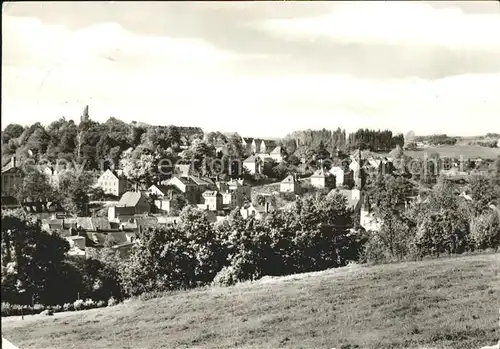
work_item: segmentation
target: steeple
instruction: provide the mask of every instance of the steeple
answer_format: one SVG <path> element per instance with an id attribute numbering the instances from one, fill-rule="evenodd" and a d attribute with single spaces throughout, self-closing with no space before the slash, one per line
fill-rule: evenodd
<path id="1" fill-rule="evenodd" d="M 361 154 L 361 149 L 358 149 L 358 160 L 357 158 L 358 164 L 358 170 L 356 174 L 355 183 L 355 188 L 361 191 L 364 187 L 364 171 L 362 163 Z"/>
<path id="2" fill-rule="evenodd" d="M 370 203 L 369 196 L 367 195 L 365 195 L 365 198 L 363 204 L 363 210 L 369 213 L 370 213 L 371 209 L 371 205 Z"/>

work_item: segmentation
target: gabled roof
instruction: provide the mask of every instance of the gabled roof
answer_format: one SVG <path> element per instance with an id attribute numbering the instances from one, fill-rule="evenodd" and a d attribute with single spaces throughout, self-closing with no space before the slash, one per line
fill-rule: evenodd
<path id="1" fill-rule="evenodd" d="M 193 176 L 189 176 L 189 179 L 197 185 L 202 185 L 211 186 L 216 184 L 212 181 L 212 180 L 207 177 L 201 177 Z"/>
<path id="2" fill-rule="evenodd" d="M 142 198 L 147 199 L 144 193 L 140 192 L 129 191 L 125 193 L 124 193 L 121 198 L 118 204 L 119 206 L 134 207 L 138 204 L 141 199 Z"/>
<path id="3" fill-rule="evenodd" d="M 379 168 L 382 162 L 378 159 L 370 158 L 368 161 L 369 165 L 374 168 Z"/>
<path id="4" fill-rule="evenodd" d="M 295 176 L 291 174 L 287 176 L 281 183 L 299 183 Z"/>
<path id="5" fill-rule="evenodd" d="M 267 139 L 261 141 L 265 144 L 266 148 L 272 148 L 276 147 L 276 141 Z"/>
<path id="6" fill-rule="evenodd" d="M 325 172 L 324 168 L 319 168 L 321 169 L 316 170 L 311 177 L 318 178 L 324 178 L 328 176 L 329 175 L 328 172 Z"/>
<path id="7" fill-rule="evenodd" d="M 202 196 L 204 197 L 215 196 L 221 195 L 218 191 L 214 190 L 208 190 L 204 192 L 203 192 Z"/>
<path id="8" fill-rule="evenodd" d="M 282 151 L 282 147 L 280 146 L 278 146 L 276 147 L 272 150 L 270 154 L 277 154 L 281 155 Z"/>
<path id="9" fill-rule="evenodd" d="M 332 173 L 334 173 L 338 171 L 342 171 L 343 172 L 345 171 L 342 167 L 338 166 L 335 166 L 331 167 L 331 168 L 329 172 Z"/>
<path id="10" fill-rule="evenodd" d="M 244 162 L 248 163 L 257 161 L 258 158 L 255 156 L 253 155 L 244 160 Z"/>
<path id="11" fill-rule="evenodd" d="M 187 177 L 174 177 L 167 182 L 168 183 L 175 179 L 179 180 L 182 184 L 187 185 L 196 185 L 196 183 L 192 180 L 191 176 Z"/>
<path id="12" fill-rule="evenodd" d="M 250 137 L 242 137 L 243 140 L 247 143 L 253 143 L 251 142 L 255 139 L 254 138 Z"/>

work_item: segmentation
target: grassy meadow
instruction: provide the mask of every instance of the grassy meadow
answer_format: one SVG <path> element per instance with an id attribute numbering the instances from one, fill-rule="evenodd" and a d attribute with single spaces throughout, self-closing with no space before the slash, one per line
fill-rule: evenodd
<path id="1" fill-rule="evenodd" d="M 441 158 L 455 158 L 459 159 L 462 155 L 464 160 L 469 159 L 483 158 L 484 159 L 496 159 L 500 154 L 500 148 L 491 148 L 474 145 L 443 145 L 445 146 L 434 147 L 430 147 L 413 151 L 405 150 L 405 154 L 413 158 L 424 157 L 426 153 L 428 157 L 433 153 L 438 153 Z"/>
<path id="2" fill-rule="evenodd" d="M 376 266 L 352 266 L 319 272 L 276 278 L 265 278 L 256 282 L 243 283 L 229 288 L 209 288 L 175 292 L 147 300 L 134 299 L 113 307 L 76 312 L 58 313 L 53 316 L 32 315 L 22 320 L 18 317 L 2 318 L 2 335 L 21 348 L 246 348 L 439 348 L 468 349 L 495 344 L 500 338 L 500 330 L 498 322 L 500 303 L 500 254 L 490 254 Z"/>

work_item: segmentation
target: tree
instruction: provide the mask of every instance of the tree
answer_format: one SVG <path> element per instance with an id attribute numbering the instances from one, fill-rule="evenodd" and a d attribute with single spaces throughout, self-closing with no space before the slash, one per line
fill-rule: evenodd
<path id="1" fill-rule="evenodd" d="M 489 204 L 490 205 L 500 196 L 495 186 L 493 178 L 483 175 L 472 175 L 469 180 L 469 184 L 467 188 L 472 199 L 472 203 L 473 209 L 476 215 L 482 214 L 486 211 L 490 210 Z"/>
<path id="2" fill-rule="evenodd" d="M 15 139 L 20 137 L 24 130 L 24 127 L 18 124 L 10 124 L 5 127 L 4 131 L 2 131 L 2 143 L 8 143 L 10 139 Z"/>
<path id="3" fill-rule="evenodd" d="M 471 224 L 471 236 L 476 248 L 480 249 L 493 248 L 496 252 L 500 244 L 500 217 L 498 212 L 491 212 L 483 213 L 482 215 L 473 218 Z"/>
<path id="4" fill-rule="evenodd" d="M 64 270 L 63 262 L 69 247 L 68 243 L 57 235 L 52 235 L 43 231 L 39 221 L 34 217 L 21 210 L 13 211 L 2 210 L 1 221 L 2 242 L 1 246 L 2 280 L 2 301 L 18 304 L 25 304 L 33 302 L 40 302 L 44 304 L 54 304 L 65 290 L 60 278 L 62 269 Z M 26 292 L 19 293 L 21 289 Z"/>
<path id="5" fill-rule="evenodd" d="M 88 214 L 88 205 L 90 200 L 89 195 L 96 179 L 88 172 L 70 171 L 66 171 L 61 176 L 59 182 L 59 194 L 61 203 L 64 209 L 69 212 L 80 216 Z"/>
<path id="6" fill-rule="evenodd" d="M 159 175 L 157 162 L 158 158 L 158 155 L 155 156 L 151 150 L 143 147 L 139 147 L 134 150 L 123 153 L 120 164 L 126 177 L 132 181 L 151 185 L 155 182 Z"/>
<path id="7" fill-rule="evenodd" d="M 154 229 L 150 228 L 138 234 L 139 243 L 133 246 L 127 262 L 123 267 L 122 276 L 122 281 L 125 292 L 129 295 L 138 295 L 145 292 L 171 290 L 176 289 L 194 287 L 193 274 L 196 267 L 195 259 L 188 247 L 188 242 L 184 233 L 178 229 L 158 227 Z"/>
<path id="8" fill-rule="evenodd" d="M 193 207 L 187 206 L 181 213 L 180 218 L 181 222 L 179 228 L 184 234 L 188 242 L 188 248 L 193 254 L 196 259 L 196 266 L 194 270 L 194 282 L 199 285 L 207 284 L 212 281 L 216 274 L 221 268 L 226 257 L 221 253 L 221 246 L 217 239 L 212 225 L 209 220 L 206 212 Z"/>
<path id="9" fill-rule="evenodd" d="M 51 201 L 57 196 L 49 181 L 46 175 L 41 172 L 35 167 L 31 167 L 25 166 L 25 174 L 22 181 L 22 185 L 18 188 L 17 197 L 20 203 L 26 201 L 40 203 Z"/>

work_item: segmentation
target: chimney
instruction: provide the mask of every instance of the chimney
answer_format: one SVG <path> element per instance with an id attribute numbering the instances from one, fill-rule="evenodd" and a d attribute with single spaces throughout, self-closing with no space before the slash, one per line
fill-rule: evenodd
<path id="1" fill-rule="evenodd" d="M 12 167 L 16 167 L 16 158 L 14 155 L 11 159 L 11 161 Z"/>
<path id="2" fill-rule="evenodd" d="M 138 189 L 138 183 L 135 183 L 134 185 L 134 189 L 137 193 Z"/>
<path id="3" fill-rule="evenodd" d="M 170 195 L 169 199 L 172 200 L 173 200 L 173 192 L 171 191 L 168 193 L 170 194 L 169 197 Z"/>
<path id="4" fill-rule="evenodd" d="M 265 213 L 269 213 L 269 206 L 270 206 L 269 202 L 265 202 Z"/>

